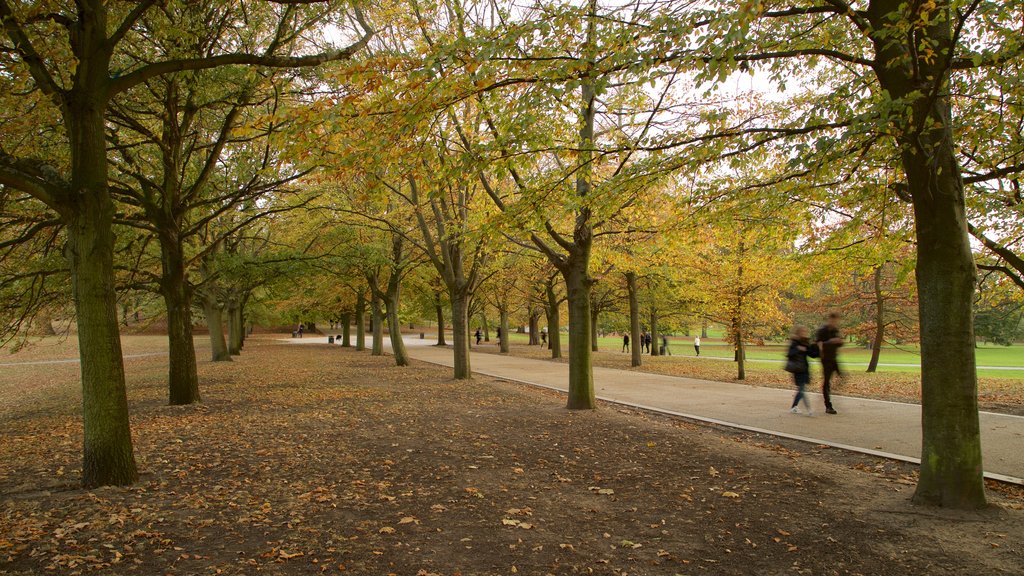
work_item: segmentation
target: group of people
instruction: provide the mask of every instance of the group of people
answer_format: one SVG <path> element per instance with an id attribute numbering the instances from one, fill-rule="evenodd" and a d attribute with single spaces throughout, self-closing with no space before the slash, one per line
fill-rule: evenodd
<path id="1" fill-rule="evenodd" d="M 653 340 L 652 334 L 645 331 L 642 331 L 638 338 L 641 352 L 650 353 Z M 662 334 L 660 352 L 663 355 L 671 355 L 667 335 Z M 630 336 L 628 332 L 623 335 L 623 341 L 622 352 L 630 352 Z M 697 339 L 695 346 L 699 354 L 699 339 Z"/>
<path id="2" fill-rule="evenodd" d="M 790 409 L 794 413 L 799 413 L 799 404 L 803 401 L 807 415 L 814 415 L 805 390 L 810 381 L 809 358 L 820 358 L 823 370 L 822 392 L 825 406 L 825 413 L 833 415 L 838 413 L 833 406 L 830 395 L 832 381 L 835 376 L 842 376 L 838 363 L 838 350 L 844 342 L 839 329 L 840 315 L 834 312 L 828 315 L 827 322 L 817 330 L 812 341 L 807 327 L 798 325 L 793 328 L 787 353 L 786 370 L 792 373 L 797 390 Z"/>
<path id="3" fill-rule="evenodd" d="M 640 351 L 649 353 L 652 342 L 652 335 L 646 331 L 642 331 L 638 337 L 638 341 L 637 345 L 640 347 Z M 628 332 L 623 335 L 623 343 L 622 352 L 630 352 L 630 336 Z"/>

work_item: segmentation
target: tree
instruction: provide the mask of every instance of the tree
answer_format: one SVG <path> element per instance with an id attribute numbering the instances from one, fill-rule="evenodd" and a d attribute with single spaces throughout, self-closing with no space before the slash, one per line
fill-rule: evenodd
<path id="1" fill-rule="evenodd" d="M 756 67 L 762 62 L 779 81 L 798 65 L 805 80 L 813 74 L 828 86 L 802 95 L 799 118 L 785 126 L 765 126 L 742 130 L 750 138 L 743 148 L 786 139 L 794 143 L 816 138 L 803 146 L 804 169 L 824 163 L 855 157 L 881 139 L 892 143 L 898 154 L 893 160 L 902 170 L 901 195 L 910 201 L 914 214 L 922 358 L 922 474 L 913 498 L 914 502 L 960 508 L 977 508 L 985 505 L 978 418 L 972 304 L 976 275 L 968 234 L 964 182 L 953 125 L 951 77 L 963 71 L 992 69 L 1021 54 L 1018 35 L 1000 3 L 978 1 L 962 6 L 946 0 L 922 3 L 873 0 L 858 5 L 832 0 L 784 7 L 744 5 L 737 9 L 699 15 L 726 25 L 699 50 L 702 62 L 710 63 L 705 78 L 725 77 L 739 66 Z M 1021 172 L 1021 165 L 1004 164 L 999 171 Z M 984 82 L 975 85 L 980 94 L 989 90 Z"/>
<path id="2" fill-rule="evenodd" d="M 370 30 L 357 12 L 357 20 L 363 28 L 363 37 L 344 49 L 295 57 L 279 55 L 277 44 L 262 52 L 215 53 L 199 58 L 174 58 L 139 62 L 120 50 L 138 37 L 137 26 L 143 17 L 156 12 L 154 0 L 143 0 L 133 5 L 94 0 L 76 1 L 73 11 L 34 14 L 34 6 L 15 6 L 8 0 L 0 0 L 0 17 L 8 43 L 2 51 L 17 55 L 14 73 L 31 75 L 34 90 L 27 97 L 45 96 L 66 137 L 66 164 L 55 166 L 50 158 L 16 157 L 0 148 L 0 184 L 21 190 L 35 197 L 58 215 L 67 232 L 67 255 L 76 307 L 82 372 L 84 429 L 83 462 L 83 485 L 132 484 L 137 474 L 130 433 L 123 364 L 117 322 L 113 259 L 114 253 L 113 223 L 115 208 L 108 184 L 106 125 L 110 100 L 153 77 L 178 71 L 208 69 L 228 65 L 258 65 L 272 67 L 315 66 L 329 61 L 348 58 L 369 40 Z M 286 7 L 284 17 L 304 8 Z"/>

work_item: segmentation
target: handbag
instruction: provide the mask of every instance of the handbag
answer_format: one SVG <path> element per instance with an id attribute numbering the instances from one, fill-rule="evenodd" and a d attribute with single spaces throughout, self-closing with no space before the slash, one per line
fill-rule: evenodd
<path id="1" fill-rule="evenodd" d="M 802 363 L 795 359 L 789 359 L 786 363 L 784 368 L 786 372 L 795 373 L 799 373 L 804 371 Z"/>

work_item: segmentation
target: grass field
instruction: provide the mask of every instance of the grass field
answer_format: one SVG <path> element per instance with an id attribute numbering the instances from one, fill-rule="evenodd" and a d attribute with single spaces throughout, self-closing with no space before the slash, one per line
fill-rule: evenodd
<path id="1" fill-rule="evenodd" d="M 976 347 L 976 359 L 979 377 L 1003 378 L 1024 380 L 1024 345 L 1002 346 L 983 344 Z M 898 347 L 887 346 L 883 348 L 880 358 L 879 372 L 896 372 L 919 373 L 920 353 L 917 344 Z M 775 342 L 763 346 L 747 345 L 746 356 L 751 368 L 755 370 L 770 365 L 773 370 L 778 368 L 774 363 L 780 365 L 785 354 L 786 344 Z M 840 362 L 851 371 L 865 371 L 872 352 L 864 347 L 849 345 L 840 350 Z M 733 359 L 732 346 L 718 338 L 702 339 L 701 356 L 707 358 Z M 674 355 L 693 356 L 692 337 L 669 337 L 670 349 Z M 622 348 L 621 337 L 606 337 L 598 339 L 599 349 L 603 351 L 616 351 Z M 523 334 L 512 334 L 511 343 L 526 344 L 529 336 Z M 562 337 L 563 347 L 567 341 L 567 337 L 563 332 Z M 1020 368 L 1020 370 L 1008 370 L 999 368 Z"/>

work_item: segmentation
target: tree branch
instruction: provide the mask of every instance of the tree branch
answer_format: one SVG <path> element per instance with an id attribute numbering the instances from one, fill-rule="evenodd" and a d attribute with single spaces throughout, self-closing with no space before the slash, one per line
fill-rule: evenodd
<path id="1" fill-rule="evenodd" d="M 310 55 L 293 57 L 239 53 L 225 54 L 202 58 L 190 58 L 171 60 L 149 64 L 116 79 L 111 82 L 111 94 L 116 94 L 129 89 L 153 77 L 170 73 L 189 70 L 204 70 L 229 65 L 253 65 L 274 68 L 294 68 L 315 66 L 328 62 L 349 59 L 369 42 L 374 32 L 366 22 L 360 10 L 355 9 L 355 18 L 363 29 L 363 34 L 356 42 L 342 49 Z"/>

